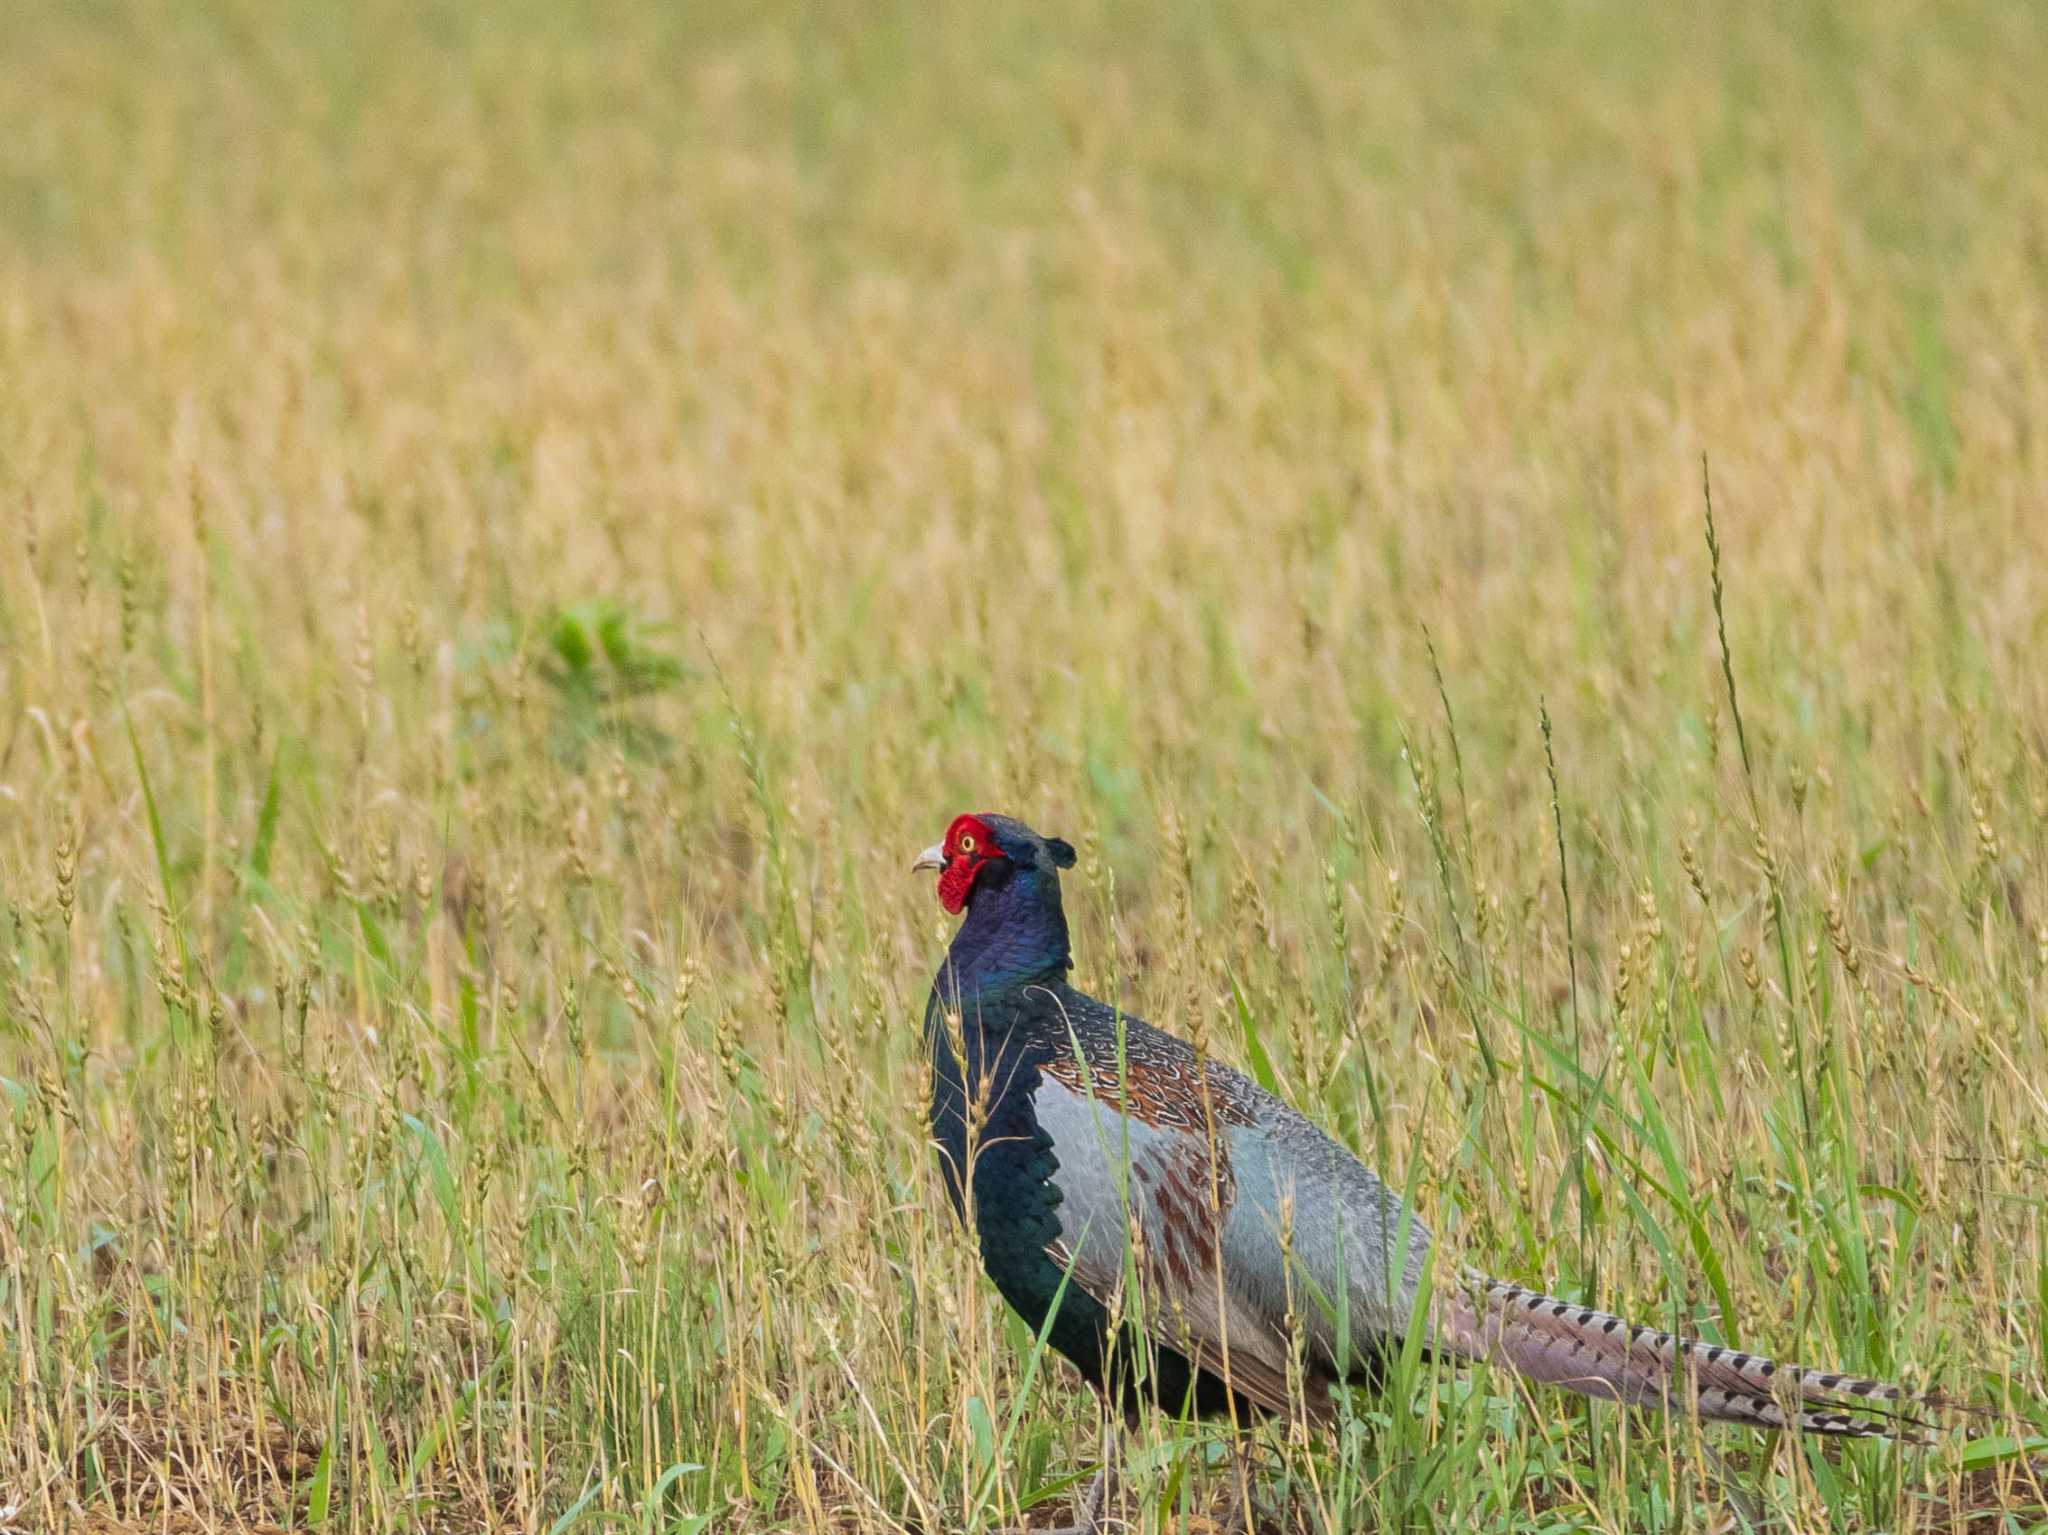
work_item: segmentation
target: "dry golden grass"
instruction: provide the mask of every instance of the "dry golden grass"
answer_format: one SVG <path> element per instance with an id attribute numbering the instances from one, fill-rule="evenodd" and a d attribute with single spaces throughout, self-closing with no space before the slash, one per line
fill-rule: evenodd
<path id="1" fill-rule="evenodd" d="M 948 928 L 904 864 L 960 808 L 1008 810 L 1075 841 L 1079 980 L 1243 1063 L 1233 977 L 1284 1092 L 1399 1181 L 1475 1261 L 1773 1352 L 1901 1376 L 1998 1404 L 1976 1443 L 1910 1453 L 1712 1436 L 1738 1484 L 1804 1529 L 2028 1528 L 2044 1516 L 2019 1440 L 2046 1435 L 2048 1084 L 2048 12 L 2023 0 L 1653 11 L 1617 4 L 976 8 L 21 4 L 9 8 L 0 129 L 0 1342 L 0 1529 L 979 1530 L 1055 1490 L 1090 1453 L 1088 1410 L 982 1283 L 929 1174 L 918 1019 Z M 1622 1418 L 1480 1377 L 1405 1382 L 1342 1436 L 1268 1455 L 1302 1528 L 1711 1529 L 1722 1495 L 1687 1426 Z M 1225 1489 L 1206 1441 L 1168 1423 L 1139 1446 L 1140 1528 L 1183 1529 Z M 1746 774 L 1721 667 L 1703 532 L 1701 456 L 1710 457 Z M 1538 700 L 1551 716 L 1574 941 L 1569 946 Z"/>

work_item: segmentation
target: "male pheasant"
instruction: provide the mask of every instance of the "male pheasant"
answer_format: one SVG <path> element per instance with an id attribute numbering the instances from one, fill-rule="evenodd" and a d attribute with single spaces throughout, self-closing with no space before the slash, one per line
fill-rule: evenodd
<path id="1" fill-rule="evenodd" d="M 1694 1411 L 1701 1418 L 1851 1437 L 1918 1436 L 1897 1386 L 1795 1366 L 1665 1333 L 1469 1272 L 1422 1298 L 1432 1234 L 1389 1186 L 1316 1126 L 1234 1070 L 1198 1057 L 1188 1044 L 1075 989 L 1057 871 L 1075 863 L 1072 846 L 998 814 L 961 815 L 913 867 L 938 870 L 937 896 L 949 914 L 967 912 L 934 983 L 925 1019 L 932 1074 L 931 1122 L 951 1203 L 977 1239 L 985 1271 L 1009 1304 L 1129 1419 L 1145 1406 L 1200 1416 L 1333 1415 L 1332 1387 L 1371 1379 L 1376 1358 L 1420 1317 L 1428 1351 L 1507 1367 L 1529 1379 L 1632 1405 Z M 1110 1473 L 1103 1468 L 1067 1535 L 1097 1535 Z"/>

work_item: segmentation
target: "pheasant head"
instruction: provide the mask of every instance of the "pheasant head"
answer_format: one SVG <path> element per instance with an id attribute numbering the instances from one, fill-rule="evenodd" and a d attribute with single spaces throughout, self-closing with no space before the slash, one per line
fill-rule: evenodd
<path id="1" fill-rule="evenodd" d="M 912 869 L 938 871 L 937 895 L 946 912 L 957 915 L 974 903 L 978 891 L 1005 886 L 1021 872 L 1042 873 L 1056 885 L 1056 870 L 1073 867 L 1077 857 L 1072 846 L 1062 839 L 1044 837 L 1014 819 L 991 813 L 957 815 L 942 840 L 919 854 Z"/>

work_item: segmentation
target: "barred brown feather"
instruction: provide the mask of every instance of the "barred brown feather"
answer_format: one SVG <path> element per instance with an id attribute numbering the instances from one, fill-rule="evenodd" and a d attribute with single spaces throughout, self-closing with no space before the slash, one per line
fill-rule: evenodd
<path id="1" fill-rule="evenodd" d="M 1896 1384 L 1778 1363 L 1768 1358 L 1633 1324 L 1617 1316 L 1476 1274 L 1439 1306 L 1433 1330 L 1435 1342 L 1452 1355 L 1504 1365 L 1523 1377 L 1600 1398 L 1666 1410 L 1695 1408 L 1701 1418 L 1845 1437 L 1881 1437 L 1921 1442 L 1926 1425 L 1903 1407 L 1941 1404 L 1912 1397 Z"/>

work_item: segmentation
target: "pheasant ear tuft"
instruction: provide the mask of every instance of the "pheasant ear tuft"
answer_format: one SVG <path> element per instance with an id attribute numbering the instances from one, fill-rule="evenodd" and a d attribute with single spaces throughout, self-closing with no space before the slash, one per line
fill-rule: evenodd
<path id="1" fill-rule="evenodd" d="M 1046 838 L 1044 846 L 1055 867 L 1064 869 L 1073 867 L 1077 860 L 1076 851 L 1070 843 L 1058 838 Z"/>

